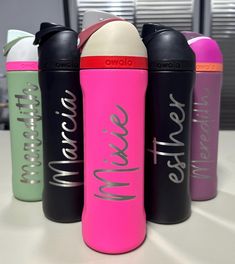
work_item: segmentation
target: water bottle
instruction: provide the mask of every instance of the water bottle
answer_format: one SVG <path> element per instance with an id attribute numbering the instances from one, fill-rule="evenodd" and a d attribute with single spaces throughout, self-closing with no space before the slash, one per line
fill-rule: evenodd
<path id="1" fill-rule="evenodd" d="M 206 200 L 214 198 L 217 193 L 217 169 L 218 147 L 218 137 L 220 113 L 220 102 L 223 73 L 223 59 L 222 54 L 218 45 L 212 38 L 206 37 L 194 32 L 184 32 L 184 35 L 188 38 L 188 43 L 196 55 L 196 79 L 193 94 L 193 106 L 192 127 L 191 150 L 191 178 L 190 182 L 191 188 L 191 194 L 192 200 Z"/>
<path id="2" fill-rule="evenodd" d="M 146 233 L 146 223 L 144 207 L 144 119 L 145 97 L 147 82 L 147 53 L 136 29 L 132 24 L 124 21 L 114 21 L 104 24 L 92 34 L 82 49 L 80 65 L 80 77 L 84 103 L 84 158 L 85 162 L 84 181 L 84 208 L 82 218 L 82 230 L 83 238 L 86 244 L 97 251 L 113 254 L 123 253 L 135 249 L 144 241 Z"/>
<path id="3" fill-rule="evenodd" d="M 71 222 L 80 221 L 83 207 L 83 127 L 82 96 L 79 79 L 79 51 L 77 48 L 77 42 L 78 34 L 69 28 L 62 26 L 49 23 L 42 23 L 39 31 L 36 35 L 35 44 L 39 44 L 38 50 L 39 54 L 39 80 L 42 96 L 43 129 L 44 173 L 43 208 L 45 216 L 53 221 L 62 222 Z"/>
<path id="4" fill-rule="evenodd" d="M 7 44 L 4 48 L 4 53 L 6 57 L 6 63 L 7 79 L 9 102 L 10 131 L 11 145 L 12 175 L 13 194 L 17 199 L 25 201 L 40 201 L 42 197 L 43 178 L 42 133 L 41 102 L 41 98 L 38 80 L 38 62 L 37 49 L 33 45 L 34 35 L 29 33 L 17 30 L 8 30 Z"/>
<path id="5" fill-rule="evenodd" d="M 145 208 L 148 221 L 165 224 L 172 224 L 182 222 L 190 216 L 191 212 L 191 200 L 189 187 L 190 169 L 190 139 L 192 96 L 192 91 L 195 73 L 195 57 L 193 52 L 190 48 L 183 34 L 171 28 L 162 25 L 144 24 L 142 32 L 142 36 L 148 52 L 149 66 L 149 75 L 146 102 L 145 171 Z"/>

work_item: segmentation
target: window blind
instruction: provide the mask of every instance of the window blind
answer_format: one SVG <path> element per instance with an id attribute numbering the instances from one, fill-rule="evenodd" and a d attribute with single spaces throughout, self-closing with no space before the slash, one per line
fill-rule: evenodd
<path id="1" fill-rule="evenodd" d="M 235 129 L 235 0 L 212 0 L 211 5 L 211 36 L 216 39 L 220 46 L 222 50 L 224 58 L 224 75 L 222 92 L 221 107 L 221 114 L 220 125 L 221 129 Z"/>
<path id="2" fill-rule="evenodd" d="M 136 20 L 135 18 L 137 29 L 141 30 L 143 23 L 160 23 L 169 26 L 173 27 L 178 30 L 192 30 L 193 24 L 193 12 L 194 12 L 193 8 L 194 0 L 177 1 L 179 0 L 158 1 L 154 0 L 144 1 L 137 0 L 136 3 Z"/>
<path id="3" fill-rule="evenodd" d="M 145 1 L 135 0 L 137 1 L 123 0 L 119 1 L 115 0 L 107 1 L 101 0 L 97 1 L 81 0 L 77 0 L 78 8 L 78 20 L 80 30 L 81 30 L 83 15 L 84 11 L 90 9 L 98 9 L 109 12 L 122 17 L 136 25 L 139 31 L 141 30 L 143 23 L 161 23 L 166 25 L 171 26 L 179 30 L 192 30 L 193 22 L 193 9 L 195 0 L 187 0 L 181 1 L 175 0 L 161 1 L 151 0 Z"/>
<path id="4" fill-rule="evenodd" d="M 133 0 L 120 0 L 122 1 L 112 0 L 108 1 L 102 0 L 97 1 L 83 0 L 79 0 L 77 1 L 78 7 L 78 20 L 79 28 L 81 31 L 82 25 L 83 15 L 86 10 L 93 9 L 97 9 L 113 13 L 115 15 L 123 17 L 123 18 L 132 23 L 134 23 L 135 11 L 135 1 Z"/>

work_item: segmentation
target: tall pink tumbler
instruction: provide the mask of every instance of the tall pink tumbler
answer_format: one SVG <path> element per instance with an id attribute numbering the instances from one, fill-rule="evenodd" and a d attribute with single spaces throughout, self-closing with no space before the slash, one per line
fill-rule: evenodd
<path id="1" fill-rule="evenodd" d="M 219 46 L 214 39 L 200 35 L 196 33 L 188 32 L 183 32 L 188 39 L 188 43 L 196 55 L 196 79 L 193 94 L 193 106 L 192 127 L 191 150 L 191 194 L 192 200 L 206 200 L 214 198 L 217 193 L 217 165 L 218 143 L 218 138 L 220 114 L 220 102 L 222 82 L 223 72 L 223 58 Z"/>
<path id="2" fill-rule="evenodd" d="M 144 122 L 145 96 L 147 84 L 147 54 L 146 49 L 137 31 L 133 25 L 124 21 L 113 21 L 104 25 L 92 34 L 82 49 L 80 67 L 81 65 L 80 77 L 84 103 L 84 164 L 85 168 L 84 177 L 84 208 L 82 218 L 82 228 L 83 238 L 86 244 L 97 251 L 113 254 L 123 253 L 135 249 L 144 241 L 146 233 L 146 220 L 144 208 Z"/>

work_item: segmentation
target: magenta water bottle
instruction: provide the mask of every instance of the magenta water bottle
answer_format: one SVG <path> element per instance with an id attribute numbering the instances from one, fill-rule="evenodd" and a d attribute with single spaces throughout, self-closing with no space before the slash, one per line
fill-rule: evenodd
<path id="1" fill-rule="evenodd" d="M 192 200 L 206 200 L 214 198 L 217 193 L 217 165 L 218 143 L 219 122 L 220 116 L 220 102 L 222 82 L 223 72 L 223 59 L 221 51 L 216 41 L 211 38 L 203 36 L 197 33 L 189 32 L 184 32 L 189 44 L 196 55 L 196 79 L 193 95 L 192 137 L 191 140 L 191 194 Z"/>
<path id="2" fill-rule="evenodd" d="M 82 229 L 84 241 L 92 248 L 101 252 L 114 254 L 127 252 L 137 247 L 144 241 L 146 233 L 146 222 L 144 208 L 144 119 L 145 95 L 147 84 L 147 52 L 135 27 L 130 23 L 123 21 L 113 21 L 104 25 L 93 33 L 82 49 L 80 67 L 81 65 L 80 77 L 84 103 L 84 163 L 85 167 L 84 182 L 84 208 L 82 218 Z"/>

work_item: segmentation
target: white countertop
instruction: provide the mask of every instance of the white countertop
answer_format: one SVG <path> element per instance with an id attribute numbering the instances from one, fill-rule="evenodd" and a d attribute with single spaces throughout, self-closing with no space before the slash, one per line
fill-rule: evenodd
<path id="1" fill-rule="evenodd" d="M 173 264 L 202 264 L 207 263 L 230 264 L 235 263 L 235 131 L 226 131 L 220 132 L 218 172 L 218 184 L 219 192 L 216 198 L 207 202 L 192 202 L 192 216 L 185 222 L 174 225 L 161 225 L 148 223 L 146 240 L 142 246 L 133 252 L 121 255 L 107 255 L 95 252 L 86 246 L 83 242 L 81 234 L 81 223 L 67 224 L 62 224 L 51 222 L 44 217 L 41 207 L 41 202 L 31 203 L 19 201 L 12 197 L 11 182 L 11 168 L 10 151 L 9 132 L 0 131 L 0 264 L 81 264 L 85 263 L 94 264 Z"/>

